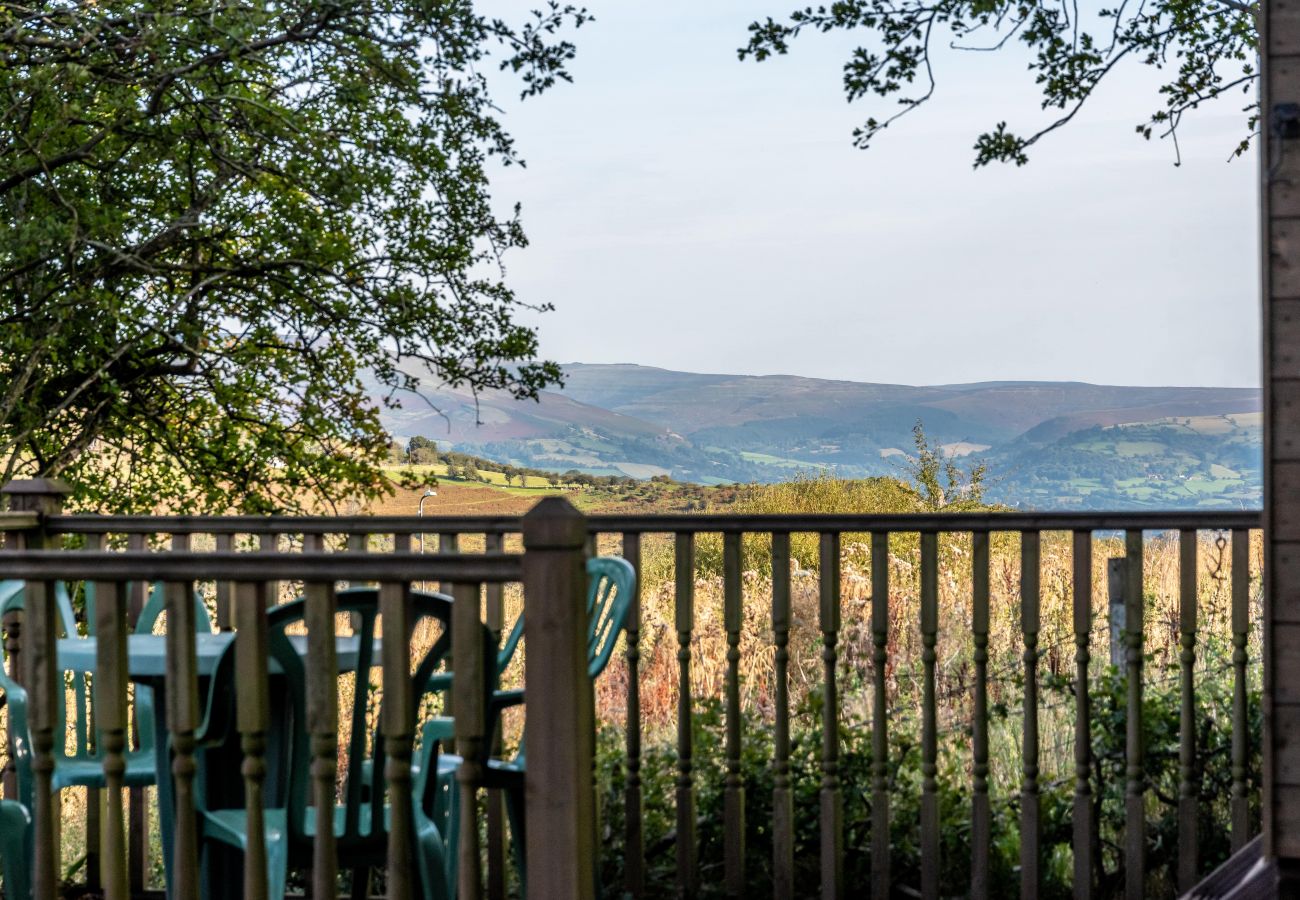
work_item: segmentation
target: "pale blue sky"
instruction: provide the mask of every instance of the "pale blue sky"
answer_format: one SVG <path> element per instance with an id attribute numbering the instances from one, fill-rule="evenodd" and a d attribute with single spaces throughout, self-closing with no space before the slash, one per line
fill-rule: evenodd
<path id="1" fill-rule="evenodd" d="M 1224 162 L 1244 127 L 1239 94 L 1193 116 L 1182 131 L 1183 166 L 1176 168 L 1171 144 L 1138 138 L 1133 129 L 1156 104 L 1152 74 L 1134 67 L 1120 73 L 1071 126 L 1034 147 L 1029 166 L 971 170 L 975 134 L 1003 118 L 1022 131 L 1043 119 L 1022 54 L 943 54 L 935 101 L 894 125 L 868 152 L 852 149 L 849 132 L 870 113 L 867 105 L 844 102 L 839 70 L 851 39 L 807 34 L 788 57 L 757 65 L 735 59 L 750 19 L 789 10 L 785 2 L 588 0 L 598 20 L 579 31 L 573 83 L 525 104 L 506 103 L 506 121 L 529 165 L 497 176 L 497 198 L 521 203 L 532 246 L 507 258 L 509 279 L 523 300 L 554 302 L 557 311 L 538 318 L 544 355 L 562 362 L 631 362 L 695 371 L 792 374 L 869 381 L 928 384 L 1001 379 L 1081 380 L 1104 383 L 1252 386 L 1258 383 L 1257 241 L 1254 158 Z"/>

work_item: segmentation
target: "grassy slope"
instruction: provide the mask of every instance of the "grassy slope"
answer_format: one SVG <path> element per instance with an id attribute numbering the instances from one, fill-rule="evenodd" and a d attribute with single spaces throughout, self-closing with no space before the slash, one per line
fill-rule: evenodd
<path id="1" fill-rule="evenodd" d="M 375 514 L 406 515 L 416 514 L 423 487 L 403 487 L 402 480 L 433 484 L 439 496 L 427 500 L 423 509 L 426 516 L 492 515 L 522 515 L 545 496 L 563 496 L 582 512 L 621 512 L 628 513 L 683 512 L 702 509 L 706 506 L 728 505 L 736 498 L 736 489 L 674 482 L 641 481 L 628 485 L 596 488 L 562 482 L 553 486 L 543 479 L 529 476 L 527 487 L 507 484 L 502 473 L 479 470 L 486 483 L 447 477 L 445 464 L 425 466 L 392 466 L 387 469 L 394 484 L 394 496 L 371 505 L 369 511 Z"/>

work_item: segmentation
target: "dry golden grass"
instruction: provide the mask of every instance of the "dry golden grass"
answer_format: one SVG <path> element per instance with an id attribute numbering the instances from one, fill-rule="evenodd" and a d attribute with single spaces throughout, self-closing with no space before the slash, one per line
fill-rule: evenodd
<path id="1" fill-rule="evenodd" d="M 650 577 L 643 582 L 640 652 L 641 728 L 647 740 L 668 739 L 677 727 L 679 676 L 676 608 L 669 545 L 649 539 L 645 551 Z M 941 536 L 940 545 L 936 686 L 940 731 L 963 730 L 969 723 L 974 676 L 970 536 Z M 918 551 L 915 537 L 897 536 L 890 546 L 890 621 L 886 677 L 892 728 L 919 734 L 922 677 Z M 844 719 L 869 720 L 873 676 L 869 545 L 846 536 L 842 551 L 841 594 L 842 622 L 837 638 L 837 671 Z M 1024 646 L 1021 621 L 1019 537 L 1000 533 L 990 544 L 989 703 L 1019 703 Z M 1075 664 L 1071 543 L 1069 534 L 1045 533 L 1041 539 L 1039 677 L 1073 677 Z M 1146 680 L 1169 679 L 1179 651 L 1179 553 L 1176 535 L 1147 540 L 1144 557 Z M 742 575 L 744 603 L 739 666 L 742 703 L 773 720 L 774 651 L 771 639 L 771 576 L 751 568 Z M 1206 533 L 1198 537 L 1198 620 L 1197 670 L 1221 669 L 1230 662 L 1230 563 L 1228 549 L 1216 545 L 1217 536 Z M 800 566 L 797 559 L 792 563 L 789 679 L 792 709 L 823 684 L 823 635 L 819 623 L 820 573 Z M 722 698 L 727 670 L 721 575 L 698 574 L 694 581 L 694 628 L 689 638 L 691 695 L 696 698 Z M 1119 539 L 1099 539 L 1093 543 L 1091 671 L 1095 677 L 1110 663 L 1106 559 L 1124 553 Z M 1072 766 L 1073 709 L 1059 707 L 1040 708 L 1044 777 Z M 598 716 L 605 721 L 624 726 L 628 669 L 620 653 L 597 688 Z M 1259 575 L 1262 545 L 1256 533 L 1251 548 L 1251 629 L 1248 647 L 1253 676 L 1257 679 L 1260 656 Z M 1008 740 L 1010 752 L 993 758 L 993 777 L 1010 783 L 1019 777 L 1018 741 Z"/>

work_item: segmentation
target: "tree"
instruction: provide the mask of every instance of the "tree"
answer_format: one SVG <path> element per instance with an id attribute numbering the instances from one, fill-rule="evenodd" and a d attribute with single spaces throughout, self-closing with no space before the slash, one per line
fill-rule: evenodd
<path id="1" fill-rule="evenodd" d="M 391 406 L 417 385 L 412 372 L 428 368 L 449 385 L 502 389 L 524 399 L 560 377 L 557 365 L 536 360 L 536 334 L 514 318 L 524 304 L 505 283 L 500 258 L 526 241 L 517 214 L 497 216 L 489 189 L 489 164 L 522 161 L 498 117 L 486 73 L 495 65 L 520 77 L 524 96 L 541 93 L 562 78 L 575 49 L 560 30 L 587 21 L 585 10 L 551 2 L 518 27 L 479 15 L 470 2 L 296 0 L 248 5 L 177 0 L 163 5 L 101 0 L 97 3 L 0 4 L 0 92 L 6 111 L 0 130 L 0 453 L 5 477 L 58 474 L 72 482 L 82 508 L 272 511 L 386 490 L 380 467 L 388 447 L 372 397 L 376 384 Z"/>
<path id="2" fill-rule="evenodd" d="M 749 39 L 738 55 L 760 61 L 788 53 L 791 41 L 804 32 L 852 31 L 866 38 L 843 66 L 843 87 L 850 102 L 873 95 L 897 103 L 897 111 L 868 118 L 853 134 L 854 143 L 864 149 L 885 127 L 929 101 L 937 89 L 935 48 L 947 45 L 958 51 L 1000 51 L 1019 42 L 1033 54 L 1029 69 L 1041 91 L 1043 108 L 1053 114 L 1046 123 L 1022 134 L 1000 122 L 978 136 L 974 146 L 976 167 L 996 161 L 1025 164 L 1029 146 L 1070 122 L 1112 70 L 1127 62 L 1151 66 L 1169 72 L 1159 90 L 1160 104 L 1136 130 L 1144 137 L 1170 137 L 1177 152 L 1177 132 L 1185 114 L 1221 95 L 1236 92 L 1244 97 L 1244 135 L 1233 152 L 1245 153 L 1257 128 L 1258 106 L 1254 93 L 1257 68 L 1257 4 L 1232 0 L 1153 0 L 1147 3 L 1090 7 L 1038 0 L 838 0 L 832 4 L 795 10 L 782 22 L 771 18 L 749 25 Z"/>
<path id="3" fill-rule="evenodd" d="M 407 458 L 409 463 L 415 465 L 432 465 L 438 460 L 437 445 L 433 440 L 422 436 L 414 436 L 409 441 L 407 447 Z"/>
<path id="4" fill-rule="evenodd" d="M 982 505 L 986 467 L 983 463 L 974 464 L 967 472 L 958 467 L 951 456 L 945 456 L 940 448 L 931 448 L 922 423 L 919 419 L 913 429 L 916 458 L 909 457 L 906 468 L 910 478 L 909 488 L 926 510 L 933 511 L 978 508 Z"/>
<path id="5" fill-rule="evenodd" d="M 410 450 L 408 457 L 409 461 L 413 465 L 425 466 L 434 464 L 437 459 L 436 452 L 429 448 L 421 446 Z"/>

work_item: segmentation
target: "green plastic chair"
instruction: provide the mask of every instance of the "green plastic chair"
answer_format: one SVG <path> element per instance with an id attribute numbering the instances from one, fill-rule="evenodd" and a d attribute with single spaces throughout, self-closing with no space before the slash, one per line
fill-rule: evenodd
<path id="1" fill-rule="evenodd" d="M 102 789 L 106 786 L 101 757 L 93 748 L 98 744 L 92 741 L 91 693 L 84 676 L 95 671 L 65 670 L 72 675 L 73 695 L 72 748 L 68 746 L 67 708 L 61 704 L 57 710 L 59 717 L 55 731 L 53 788 L 56 792 L 65 788 L 79 786 Z M 138 737 L 138 747 L 127 751 L 124 784 L 129 787 L 153 786 L 157 783 L 155 719 L 153 690 L 137 684 L 134 705 Z M 139 616 L 135 633 L 150 634 L 165 608 L 165 592 L 162 583 L 154 583 Z M 77 638 L 78 632 L 67 584 L 55 582 L 55 605 L 64 637 Z M 0 583 L 0 616 L 12 610 L 23 610 L 25 602 L 25 582 L 8 580 Z M 196 592 L 194 598 L 198 633 L 211 633 L 212 627 L 203 598 Z M 93 624 L 95 620 L 93 587 L 89 583 L 86 587 L 86 615 L 89 637 L 94 637 Z M 168 820 L 163 825 L 170 826 L 169 814 L 164 813 Z"/>
<path id="2" fill-rule="evenodd" d="M 354 614 L 354 632 L 359 638 L 351 717 L 347 720 L 348 758 L 343 803 L 334 808 L 332 819 L 340 868 L 383 866 L 386 860 L 390 810 L 385 801 L 383 738 L 375 735 L 367 752 L 367 707 L 372 692 L 371 669 L 381 662 L 374 655 L 375 623 L 379 612 L 378 591 L 373 588 L 352 588 L 337 594 L 337 610 Z M 288 868 L 309 865 L 318 819 L 311 801 L 309 736 L 306 732 L 306 673 L 303 660 L 289 640 L 285 630 L 304 621 L 305 602 L 299 599 L 268 611 L 268 649 L 286 679 L 289 702 L 287 729 L 288 782 L 284 807 L 265 809 L 265 835 L 268 864 L 268 898 L 283 898 Z M 449 720 L 441 716 L 424 725 L 413 764 L 414 820 L 419 883 L 424 900 L 447 900 L 454 882 L 443 831 L 431 818 L 436 790 L 425 773 L 438 771 L 439 745 L 450 737 Z M 444 665 L 451 647 L 451 600 L 443 596 L 416 592 L 412 593 L 414 620 L 434 619 L 441 623 L 441 636 L 418 662 L 412 678 L 416 711 L 425 695 L 445 690 L 450 683 Z M 249 839 L 246 809 L 213 807 L 201 785 L 196 794 L 205 849 L 212 841 L 246 851 Z M 223 655 L 212 683 L 226 711 L 210 713 L 201 739 L 206 746 L 230 741 L 233 715 L 233 644 Z M 491 633 L 483 626 L 484 655 L 491 659 Z M 492 671 L 485 672 L 484 692 L 492 690 Z"/>
<path id="3" fill-rule="evenodd" d="M 91 695 L 85 676 L 95 674 L 93 670 L 65 670 L 65 675 L 72 674 L 73 697 L 72 746 L 68 744 L 68 711 L 65 704 L 58 705 L 53 754 L 55 766 L 51 776 L 52 788 L 55 793 L 70 787 L 106 788 L 107 784 L 102 765 L 102 757 L 97 751 L 98 741 L 92 742 Z M 126 750 L 123 782 L 128 788 L 157 785 L 157 736 L 155 732 L 154 691 L 143 685 L 135 685 L 134 711 L 138 740 L 136 748 Z M 135 629 L 136 634 L 150 634 L 165 608 L 165 588 L 160 582 L 151 587 Z M 79 637 L 68 586 L 62 582 L 55 582 L 55 605 L 62 634 L 66 637 Z M 25 582 L 16 580 L 0 581 L 0 616 L 12 610 L 23 610 L 25 603 Z M 211 634 L 212 626 L 202 596 L 194 592 L 196 631 Z M 95 609 L 93 585 L 85 584 L 85 599 L 89 638 L 94 636 Z M 169 835 L 173 829 L 174 810 L 162 803 L 159 810 L 161 829 Z"/>
<path id="4" fill-rule="evenodd" d="M 31 893 L 30 876 L 33 856 L 32 799 L 31 747 L 27 725 L 27 697 L 24 690 L 0 671 L 0 702 L 7 706 L 10 732 L 13 736 L 14 756 L 12 760 L 17 776 L 18 799 L 0 799 L 0 876 L 6 900 L 29 900 Z"/>
<path id="5" fill-rule="evenodd" d="M 625 627 L 636 584 L 635 569 L 620 557 L 599 557 L 587 560 L 588 588 L 587 601 L 588 623 L 588 675 L 593 681 L 607 668 L 619 636 Z M 524 776 L 526 769 L 525 740 L 521 737 L 517 753 L 511 760 L 490 759 L 486 776 L 487 786 L 501 789 L 504 793 L 512 838 L 512 854 L 520 882 L 526 896 L 525 863 Z M 444 754 L 438 758 L 437 798 L 442 805 L 435 809 L 434 820 L 446 824 L 459 815 L 459 791 L 455 790 L 455 777 L 462 758 L 451 754 Z M 494 734 L 503 710 L 525 702 L 525 691 L 520 689 L 504 690 L 493 690 L 489 708 L 489 730 Z M 522 612 L 497 655 L 495 682 L 499 685 L 501 676 L 514 657 L 524 633 L 524 616 Z M 455 851 L 455 832 L 451 832 L 450 851 Z M 453 866 L 457 857 L 452 853 Z"/>

